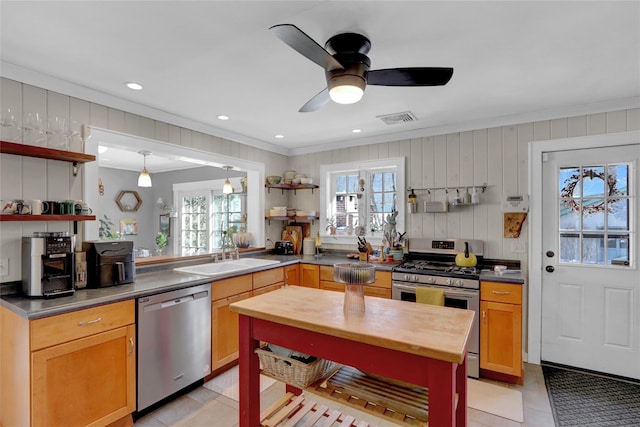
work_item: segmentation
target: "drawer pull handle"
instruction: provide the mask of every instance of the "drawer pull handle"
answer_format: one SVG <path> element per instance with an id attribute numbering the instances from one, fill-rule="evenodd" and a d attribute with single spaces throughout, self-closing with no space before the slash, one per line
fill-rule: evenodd
<path id="1" fill-rule="evenodd" d="M 130 348 L 129 355 L 133 355 L 134 353 L 135 346 L 133 338 L 129 338 L 130 346 Z"/>
<path id="2" fill-rule="evenodd" d="M 99 318 L 92 320 L 84 322 L 83 321 L 79 322 L 78 321 L 78 326 L 86 326 L 100 322 L 102 320 L 100 316 Z"/>
<path id="3" fill-rule="evenodd" d="M 498 295 L 508 295 L 511 293 L 508 291 L 500 291 L 492 290 L 492 293 Z"/>
<path id="4" fill-rule="evenodd" d="M 486 324 L 486 312 L 484 309 L 482 312 L 482 320 L 483 324 Z"/>

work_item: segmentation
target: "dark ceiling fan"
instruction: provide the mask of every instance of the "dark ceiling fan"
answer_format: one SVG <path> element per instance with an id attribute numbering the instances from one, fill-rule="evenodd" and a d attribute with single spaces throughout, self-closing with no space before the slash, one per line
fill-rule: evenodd
<path id="1" fill-rule="evenodd" d="M 354 33 L 344 33 L 333 36 L 326 43 L 324 48 L 317 43 L 299 28 L 291 24 L 281 24 L 273 26 L 269 29 L 280 39 L 301 54 L 320 66 L 324 69 L 327 82 L 327 87 L 308 101 L 299 111 L 304 112 L 309 112 L 317 110 L 331 100 L 335 102 L 346 104 L 358 102 L 361 98 L 367 84 L 386 86 L 434 86 L 445 85 L 453 75 L 453 68 L 443 67 L 415 67 L 369 70 L 371 63 L 367 55 L 371 47 L 371 43 L 367 37 Z"/>

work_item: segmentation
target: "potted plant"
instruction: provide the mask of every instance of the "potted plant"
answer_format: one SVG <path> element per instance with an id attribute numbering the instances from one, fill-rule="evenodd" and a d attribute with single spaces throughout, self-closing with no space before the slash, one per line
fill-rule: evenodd
<path id="1" fill-rule="evenodd" d="M 331 235 L 335 235 L 337 232 L 336 221 L 335 217 L 330 217 L 332 218 L 327 218 L 327 224 L 325 229 L 330 232 Z"/>
<path id="2" fill-rule="evenodd" d="M 105 213 L 104 219 L 99 219 L 100 223 L 98 233 L 99 231 L 99 239 L 104 240 L 109 240 L 118 239 L 121 237 L 119 232 L 115 231 L 113 228 L 115 226 L 111 219 L 110 220 Z"/>
<path id="3" fill-rule="evenodd" d="M 167 246 L 168 242 L 168 238 L 166 233 L 162 232 L 158 232 L 158 233 L 155 240 L 158 247 L 158 253 L 162 253 L 165 247 Z"/>

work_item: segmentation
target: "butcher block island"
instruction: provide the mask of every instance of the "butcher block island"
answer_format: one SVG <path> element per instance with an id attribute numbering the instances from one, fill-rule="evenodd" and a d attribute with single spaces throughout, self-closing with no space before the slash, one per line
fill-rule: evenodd
<path id="1" fill-rule="evenodd" d="M 473 311 L 365 296 L 365 314 L 344 314 L 343 309 L 344 293 L 294 286 L 288 286 L 272 292 L 234 303 L 229 308 L 239 314 L 240 336 L 239 364 L 240 368 L 240 427 L 253 427 L 261 424 L 259 380 L 260 364 L 255 351 L 263 341 L 385 377 L 414 384 L 428 389 L 428 422 L 430 426 L 466 426 L 467 391 L 466 386 L 467 368 L 466 353 L 473 322 Z M 301 390 L 289 386 L 288 390 L 300 395 Z"/>

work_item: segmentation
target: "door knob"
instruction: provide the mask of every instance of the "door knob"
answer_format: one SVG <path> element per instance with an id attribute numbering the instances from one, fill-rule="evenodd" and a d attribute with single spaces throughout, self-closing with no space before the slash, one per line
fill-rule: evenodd
<path id="1" fill-rule="evenodd" d="M 550 250 L 546 252 L 546 256 L 550 258 L 551 258 L 556 254 L 552 251 Z"/>
<path id="2" fill-rule="evenodd" d="M 554 272 L 555 268 L 552 266 L 550 265 L 545 267 L 545 270 L 550 273 Z"/>

